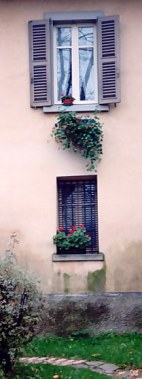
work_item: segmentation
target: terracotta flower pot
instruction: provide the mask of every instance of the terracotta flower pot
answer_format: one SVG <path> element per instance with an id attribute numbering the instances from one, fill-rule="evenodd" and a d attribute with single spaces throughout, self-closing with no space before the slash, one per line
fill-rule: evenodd
<path id="1" fill-rule="evenodd" d="M 63 105 L 68 106 L 74 105 L 73 104 L 73 100 L 71 99 L 66 99 L 62 100 Z"/>

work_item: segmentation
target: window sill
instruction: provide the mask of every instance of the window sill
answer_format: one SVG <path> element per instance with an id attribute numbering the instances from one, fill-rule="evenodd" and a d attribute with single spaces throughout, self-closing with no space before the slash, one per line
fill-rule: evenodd
<path id="1" fill-rule="evenodd" d="M 52 261 L 55 262 L 61 262 L 78 261 L 104 261 L 104 255 L 103 253 L 93 254 L 56 254 L 56 253 L 52 255 Z"/>
<path id="2" fill-rule="evenodd" d="M 47 107 L 43 107 L 43 112 L 46 113 L 59 113 L 63 111 L 70 112 L 68 111 L 83 112 L 92 112 L 96 111 L 101 112 L 107 112 L 109 111 L 109 107 L 108 105 L 90 104 L 75 104 L 71 106 L 65 106 L 58 104 Z"/>

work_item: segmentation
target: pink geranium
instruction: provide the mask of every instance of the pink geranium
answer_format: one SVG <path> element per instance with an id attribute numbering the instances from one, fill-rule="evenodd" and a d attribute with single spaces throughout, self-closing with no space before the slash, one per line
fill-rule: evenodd
<path id="1" fill-rule="evenodd" d="M 74 224 L 72 227 L 73 230 L 76 230 L 76 226 Z"/>

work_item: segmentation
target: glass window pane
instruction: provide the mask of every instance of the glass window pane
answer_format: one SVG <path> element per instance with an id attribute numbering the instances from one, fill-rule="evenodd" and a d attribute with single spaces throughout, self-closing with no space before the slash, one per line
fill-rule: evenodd
<path id="1" fill-rule="evenodd" d="M 71 53 L 71 49 L 67 49 L 63 48 L 65 49 L 58 49 L 57 52 L 57 80 L 58 96 L 58 100 L 62 99 L 61 98 L 61 94 L 68 95 L 66 94 L 72 93 L 72 68 Z"/>
<path id="2" fill-rule="evenodd" d="M 79 49 L 79 78 L 80 96 L 80 100 L 94 100 L 94 70 L 93 53 L 93 49 L 91 48 L 88 48 L 84 49 Z"/>
<path id="3" fill-rule="evenodd" d="M 79 46 L 92 46 L 94 42 L 94 38 L 93 27 L 79 27 L 78 30 L 78 40 Z"/>
<path id="4" fill-rule="evenodd" d="M 69 27 L 58 27 L 57 30 L 57 45 L 60 46 L 71 46 L 71 28 Z"/>

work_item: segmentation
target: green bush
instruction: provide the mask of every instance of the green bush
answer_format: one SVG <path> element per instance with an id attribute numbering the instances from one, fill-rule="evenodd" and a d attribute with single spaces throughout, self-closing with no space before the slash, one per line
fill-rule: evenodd
<path id="1" fill-rule="evenodd" d="M 13 249 L 9 249 L 4 256 L 0 258 L 0 349 L 1 367 L 5 375 L 8 375 L 13 369 L 16 361 L 24 345 L 28 343 L 36 333 L 36 325 L 39 320 L 43 303 L 42 296 L 37 283 L 18 266 Z M 16 241 L 16 235 L 11 236 L 12 241 Z"/>

